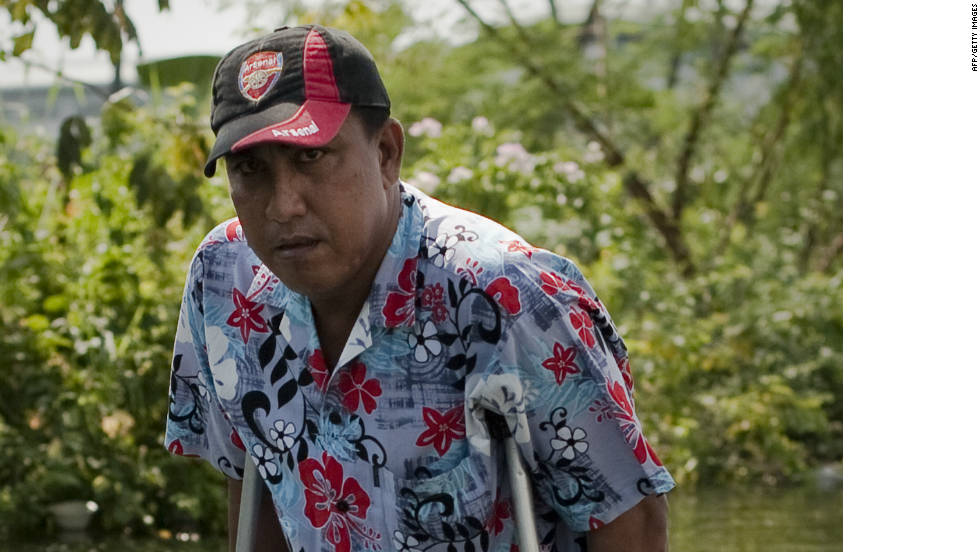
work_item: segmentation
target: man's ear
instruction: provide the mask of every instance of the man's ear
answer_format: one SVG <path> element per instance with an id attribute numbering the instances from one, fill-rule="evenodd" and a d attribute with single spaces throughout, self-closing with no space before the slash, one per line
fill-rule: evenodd
<path id="1" fill-rule="evenodd" d="M 387 120 L 379 131 L 378 138 L 378 150 L 380 157 L 380 164 L 385 186 L 397 185 L 400 175 L 401 164 L 404 148 L 404 133 L 403 128 L 399 121 L 392 117 Z"/>

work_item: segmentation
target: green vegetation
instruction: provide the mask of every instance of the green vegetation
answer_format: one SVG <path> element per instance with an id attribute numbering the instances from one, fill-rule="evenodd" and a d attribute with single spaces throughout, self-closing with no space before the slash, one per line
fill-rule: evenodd
<path id="1" fill-rule="evenodd" d="M 476 40 L 457 46 L 433 39 L 395 48 L 392 41 L 413 22 L 396 2 L 343 2 L 316 9 L 294 1 L 282 12 L 289 23 L 321 21 L 350 29 L 374 51 L 392 94 L 394 111 L 409 132 L 403 177 L 446 201 L 487 214 L 522 233 L 530 242 L 576 259 L 608 307 L 630 346 L 637 399 L 650 440 L 681 485 L 805 483 L 819 466 L 841 462 L 842 370 L 841 1 L 719 2 L 717 6 L 684 0 L 668 11 L 636 16 L 602 8 L 607 19 L 585 24 L 552 17 L 524 27 L 511 24 L 477 27 L 483 4 L 476 4 L 468 22 L 480 30 Z M 139 108 L 133 92 L 113 95 L 97 121 L 66 119 L 57 141 L 28 137 L 0 127 L 0 374 L 0 540 L 8 533 L 52 528 L 46 505 L 69 496 L 96 501 L 101 530 L 221 532 L 225 489 L 214 470 L 169 457 L 162 444 L 170 355 L 185 268 L 200 238 L 216 222 L 233 215 L 221 175 L 208 182 L 200 172 L 212 136 L 207 125 L 207 100 L 192 83 L 153 91 L 153 101 Z M 2 4 L 41 17 L 29 1 Z"/>

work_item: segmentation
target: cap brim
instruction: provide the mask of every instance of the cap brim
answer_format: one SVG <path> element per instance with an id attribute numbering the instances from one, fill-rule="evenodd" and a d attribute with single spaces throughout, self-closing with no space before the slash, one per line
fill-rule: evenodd
<path id="1" fill-rule="evenodd" d="M 237 118 L 224 124 L 219 130 L 204 169 L 204 174 L 211 178 L 215 172 L 217 160 L 227 154 L 240 151 L 252 146 L 265 143 L 280 143 L 307 148 L 325 146 L 336 135 L 350 111 L 352 104 L 326 101 L 308 100 L 301 105 L 285 102 L 276 104 L 262 111 Z"/>

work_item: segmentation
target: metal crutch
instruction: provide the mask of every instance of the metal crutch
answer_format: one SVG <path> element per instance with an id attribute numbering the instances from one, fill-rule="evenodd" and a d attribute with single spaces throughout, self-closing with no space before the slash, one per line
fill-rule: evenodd
<path id="1" fill-rule="evenodd" d="M 532 494 L 529 475 L 525 469 L 516 442 L 505 421 L 501 415 L 494 412 L 484 411 L 488 429 L 493 439 L 501 442 L 505 453 L 505 458 L 512 495 L 514 517 L 517 527 L 519 552 L 535 552 L 539 550 L 539 543 L 537 535 L 532 505 Z"/>
<path id="2" fill-rule="evenodd" d="M 254 552 L 256 527 L 262 498 L 262 481 L 255 464 L 251 459 L 250 455 L 246 454 L 240 502 L 236 541 L 236 552 Z"/>

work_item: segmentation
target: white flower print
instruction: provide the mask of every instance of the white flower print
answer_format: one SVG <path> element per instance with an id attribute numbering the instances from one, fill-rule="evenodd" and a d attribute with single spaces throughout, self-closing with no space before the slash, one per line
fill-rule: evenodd
<path id="1" fill-rule="evenodd" d="M 441 234 L 428 246 L 428 256 L 437 267 L 444 268 L 448 262 L 452 259 L 455 254 L 455 250 L 453 249 L 459 240 L 459 236 L 455 234 Z"/>
<path id="2" fill-rule="evenodd" d="M 288 316 L 283 315 L 279 327 L 280 332 L 286 340 L 288 342 L 292 341 L 291 329 L 290 320 Z"/>
<path id="3" fill-rule="evenodd" d="M 269 429 L 270 438 L 274 441 L 279 450 L 289 450 L 295 443 L 295 439 L 294 435 L 296 431 L 295 425 L 291 422 L 287 423 L 281 419 L 275 421 L 272 428 Z"/>
<path id="4" fill-rule="evenodd" d="M 210 395 L 207 384 L 205 376 L 203 372 L 198 372 L 197 377 L 198 382 L 197 383 L 196 390 L 202 399 L 208 400 Z"/>
<path id="5" fill-rule="evenodd" d="M 227 351 L 229 345 L 229 341 L 219 326 L 207 326 L 205 330 L 205 339 L 207 351 L 208 361 L 210 365 L 214 366 L 218 364 Z"/>
<path id="6" fill-rule="evenodd" d="M 278 474 L 278 467 L 274 460 L 273 452 L 268 448 L 260 444 L 255 444 L 252 449 L 252 458 L 262 478 L 267 479 Z"/>
<path id="7" fill-rule="evenodd" d="M 394 540 L 397 546 L 397 550 L 400 552 L 419 552 L 417 546 L 422 543 L 412 535 L 406 535 L 401 531 L 396 531 L 394 534 Z"/>
<path id="8" fill-rule="evenodd" d="M 575 457 L 576 452 L 580 454 L 585 452 L 588 448 L 588 444 L 585 440 L 586 436 L 586 432 L 581 428 L 576 428 L 573 430 L 567 426 L 563 426 L 556 432 L 556 438 L 551 439 L 550 443 L 552 448 L 556 451 L 560 451 L 561 457 L 567 460 L 571 460 Z"/>
<path id="9" fill-rule="evenodd" d="M 212 368 L 216 392 L 219 397 L 226 400 L 230 400 L 234 399 L 238 382 L 238 373 L 237 366 L 234 360 L 230 358 L 219 363 Z"/>
<path id="10" fill-rule="evenodd" d="M 414 349 L 414 357 L 417 362 L 427 362 L 429 358 L 440 354 L 442 345 L 437 336 L 437 329 L 434 323 L 429 319 L 417 333 L 414 332 L 408 336 L 409 345 Z M 418 331 L 418 326 L 415 327 Z"/>

